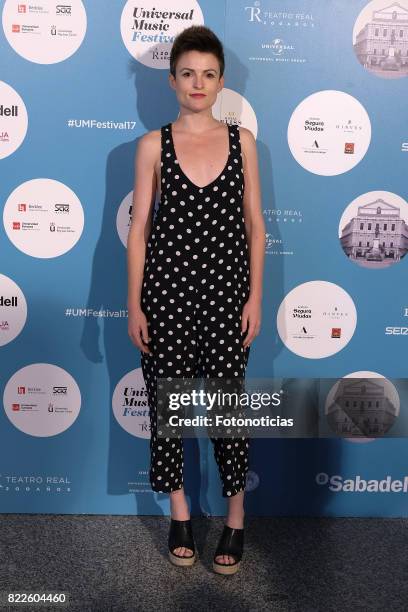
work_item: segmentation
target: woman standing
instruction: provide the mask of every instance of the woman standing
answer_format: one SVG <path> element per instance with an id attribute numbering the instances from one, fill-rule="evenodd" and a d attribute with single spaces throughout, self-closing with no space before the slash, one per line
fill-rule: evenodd
<path id="1" fill-rule="evenodd" d="M 260 330 L 265 228 L 261 209 L 256 144 L 250 130 L 216 121 L 212 114 L 212 107 L 224 85 L 224 56 L 221 41 L 205 26 L 192 26 L 177 35 L 171 51 L 169 81 L 181 106 L 177 120 L 145 135 L 139 141 L 136 157 L 132 220 L 128 241 L 129 290 L 128 294 L 129 336 L 142 353 L 142 369 L 149 399 L 151 426 L 150 453 L 150 481 L 153 490 L 170 493 L 171 519 L 168 545 L 170 560 L 177 565 L 193 565 L 196 555 L 188 506 L 183 487 L 183 439 L 163 438 L 157 430 L 157 378 L 193 378 L 244 377 L 251 343 Z M 211 438 L 223 488 L 222 495 L 228 499 L 228 515 L 214 557 L 213 568 L 217 573 L 232 574 L 238 570 L 243 552 L 244 520 L 244 493 L 248 463 L 249 439 L 239 436 L 228 439 Z M 161 200 L 153 222 L 156 192 Z"/>

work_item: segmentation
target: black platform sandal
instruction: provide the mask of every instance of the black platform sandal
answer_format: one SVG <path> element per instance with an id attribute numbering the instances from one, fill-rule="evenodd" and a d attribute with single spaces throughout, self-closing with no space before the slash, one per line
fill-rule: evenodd
<path id="1" fill-rule="evenodd" d="M 171 563 L 177 566 L 191 566 L 195 562 L 197 555 L 195 549 L 195 545 L 192 530 L 191 519 L 183 521 L 179 521 L 171 518 L 168 540 L 169 556 Z M 189 556 L 183 556 L 175 554 L 173 551 L 180 547 L 186 547 L 194 552 Z"/>
<path id="2" fill-rule="evenodd" d="M 244 528 L 240 529 L 234 529 L 224 524 L 224 528 L 219 541 L 213 560 L 213 570 L 217 573 L 225 575 L 235 574 L 239 568 L 243 553 L 244 541 Z M 226 555 L 234 557 L 235 561 L 233 564 L 224 564 L 220 563 L 215 560 L 219 555 Z"/>

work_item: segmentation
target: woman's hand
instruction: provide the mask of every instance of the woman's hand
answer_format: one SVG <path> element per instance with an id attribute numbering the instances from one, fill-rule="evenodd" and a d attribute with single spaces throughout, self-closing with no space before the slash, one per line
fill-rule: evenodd
<path id="1" fill-rule="evenodd" d="M 245 348 L 250 345 L 254 338 L 259 334 L 261 323 L 261 299 L 259 298 L 250 297 L 243 307 L 241 322 L 241 332 L 243 333 L 248 332 L 243 342 Z"/>
<path id="2" fill-rule="evenodd" d="M 128 308 L 128 332 L 132 341 L 143 353 L 152 354 L 147 344 L 152 339 L 148 337 L 148 329 L 147 320 L 145 315 L 141 308 Z"/>

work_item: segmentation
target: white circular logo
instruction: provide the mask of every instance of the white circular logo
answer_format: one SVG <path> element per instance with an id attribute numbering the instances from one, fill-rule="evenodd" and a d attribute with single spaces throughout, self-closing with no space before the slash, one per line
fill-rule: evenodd
<path id="1" fill-rule="evenodd" d="M 141 367 L 127 373 L 117 384 L 112 397 L 112 406 L 114 415 L 120 426 L 130 434 L 140 438 L 150 439 L 150 415 L 147 393 Z"/>
<path id="2" fill-rule="evenodd" d="M 22 432 L 32 436 L 47 437 L 59 434 L 67 430 L 75 421 L 79 413 L 81 405 L 81 396 L 79 388 L 75 380 L 67 371 L 53 364 L 41 363 L 36 363 L 24 367 L 17 371 L 8 381 L 5 388 L 3 398 L 4 408 L 7 416 L 13 425 Z"/>
<path id="3" fill-rule="evenodd" d="M 51 179 L 40 178 L 31 180 L 21 184 L 9 196 L 4 207 L 3 220 L 6 233 L 14 246 L 26 254 L 34 257 L 43 258 L 57 257 L 72 249 L 79 239 L 82 233 L 84 224 L 84 215 L 81 203 L 75 193 L 66 185 L 58 181 Z"/>
<path id="4" fill-rule="evenodd" d="M 18 54 L 27 60 L 41 64 L 51 64 L 63 61 L 75 53 L 80 46 L 85 36 L 87 24 L 86 12 L 81 0 L 70 0 L 69 4 L 62 3 L 55 0 L 42 0 L 38 2 L 21 2 L 17 0 L 6 0 L 3 10 L 2 19 L 4 33 L 9 43 Z"/>
<path id="5" fill-rule="evenodd" d="M 122 11 L 120 27 L 123 41 L 128 51 L 136 60 L 149 67 L 163 69 L 168 69 L 171 49 L 175 36 L 183 30 L 193 25 L 201 25 L 205 22 L 199 4 L 194 0 L 145 0 L 139 4 L 132 0 L 128 0 Z"/>
<path id="6" fill-rule="evenodd" d="M 325 404 L 325 411 L 330 427 L 348 441 L 361 443 L 370 442 L 378 438 L 362 437 L 361 433 L 377 433 L 379 438 L 382 433 L 386 433 L 394 423 L 400 412 L 400 398 L 394 385 L 381 374 L 370 371 L 358 371 L 347 375 L 335 383 L 328 393 Z M 346 437 L 345 433 L 350 433 L 350 437 Z M 355 379 L 351 382 L 344 379 Z"/>
<path id="7" fill-rule="evenodd" d="M 401 260 L 406 254 L 408 250 L 408 203 L 399 195 L 386 191 L 371 191 L 359 196 L 350 203 L 344 211 L 339 224 L 339 237 L 342 248 L 347 257 L 354 263 L 366 268 L 379 269 L 387 267 Z"/>
<path id="8" fill-rule="evenodd" d="M 125 197 L 122 201 L 118 209 L 116 220 L 116 225 L 118 234 L 121 241 L 125 248 L 127 248 L 128 235 L 130 227 L 131 221 L 132 209 L 133 191 L 130 191 Z"/>
<path id="9" fill-rule="evenodd" d="M 251 131 L 256 140 L 258 128 L 256 115 L 250 103 L 240 94 L 233 90 L 224 87 L 218 94 L 216 101 L 212 108 L 212 114 L 216 119 L 231 125 L 236 124 L 245 127 Z"/>
<path id="10" fill-rule="evenodd" d="M 360 162 L 367 152 L 371 138 L 371 126 L 369 116 L 360 102 L 350 95 L 341 91 L 327 90 L 317 92 L 307 97 L 296 107 L 289 121 L 287 136 L 290 150 L 294 158 L 302 167 L 311 172 L 319 175 L 330 176 L 341 174 L 350 170 Z"/>
<path id="11" fill-rule="evenodd" d="M 394 79 L 408 76 L 408 60 L 406 44 L 408 12 L 408 0 L 400 0 L 395 2 L 384 0 L 373 0 L 365 6 L 358 16 L 353 29 L 353 47 L 357 58 L 363 67 L 376 76 L 388 79 Z"/>
<path id="12" fill-rule="evenodd" d="M 25 139 L 28 125 L 28 117 L 26 108 L 22 99 L 19 95 L 11 86 L 0 80 L 0 159 L 7 157 L 16 151 Z"/>
<path id="13" fill-rule="evenodd" d="M 302 357 L 316 359 L 327 357 L 335 354 L 344 348 L 353 336 L 357 321 L 356 309 L 353 301 L 347 292 L 338 285 L 324 281 L 310 281 L 296 287 L 289 292 L 280 305 L 277 316 L 277 325 L 279 336 L 286 347 L 294 353 Z"/>
<path id="14" fill-rule="evenodd" d="M 10 278 L 0 273 L 0 347 L 14 340 L 20 333 L 26 323 L 27 313 L 27 305 L 25 297 L 19 286 Z"/>

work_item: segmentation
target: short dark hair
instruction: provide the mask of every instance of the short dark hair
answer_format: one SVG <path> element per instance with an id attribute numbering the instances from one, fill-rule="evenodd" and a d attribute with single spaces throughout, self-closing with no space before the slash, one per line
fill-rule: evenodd
<path id="1" fill-rule="evenodd" d="M 193 25 L 180 32 L 176 37 L 173 44 L 170 55 L 170 72 L 175 78 L 176 74 L 176 65 L 179 58 L 183 53 L 194 50 L 215 55 L 219 63 L 220 69 L 220 77 L 224 75 L 225 63 L 223 47 L 221 42 L 211 29 L 205 26 L 199 25 Z"/>

